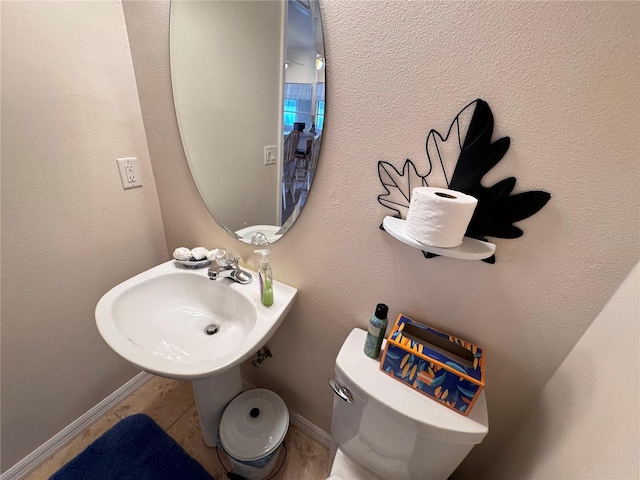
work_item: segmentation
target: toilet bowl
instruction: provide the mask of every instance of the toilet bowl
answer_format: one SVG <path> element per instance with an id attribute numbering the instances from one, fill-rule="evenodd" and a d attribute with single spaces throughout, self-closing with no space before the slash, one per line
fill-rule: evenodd
<path id="1" fill-rule="evenodd" d="M 331 475 L 327 480 L 384 480 L 384 479 L 365 467 L 350 460 L 339 447 L 332 455 Z"/>
<path id="2" fill-rule="evenodd" d="M 446 480 L 476 444 L 481 443 L 488 431 L 488 418 L 484 391 L 479 397 L 468 416 L 464 416 L 444 406 L 383 373 L 379 369 L 379 362 L 364 355 L 363 350 L 367 331 L 355 328 L 344 342 L 336 360 L 335 379 L 332 386 L 336 392 L 334 399 L 332 417 L 331 473 L 329 478 L 333 480 Z"/>

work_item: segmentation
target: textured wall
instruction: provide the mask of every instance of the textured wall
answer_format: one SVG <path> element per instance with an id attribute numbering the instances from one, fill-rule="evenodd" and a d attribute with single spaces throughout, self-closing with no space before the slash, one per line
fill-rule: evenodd
<path id="1" fill-rule="evenodd" d="M 167 254 L 156 190 L 150 166 L 120 2 L 1 2 L 2 25 L 2 325 L 2 472 L 20 460 L 130 379 L 137 372 L 107 347 L 95 327 L 94 308 L 99 298 L 115 284 L 166 259 Z M 143 188 L 123 191 L 116 166 L 115 157 L 136 156 L 140 159 Z"/>
<path id="2" fill-rule="evenodd" d="M 625 479 L 632 480 L 640 478 L 640 374 L 638 348 L 640 308 L 637 295 L 640 289 L 638 264 L 636 266 L 545 386 L 514 436 L 508 441 L 497 462 L 484 477 L 493 480 L 530 479 Z"/>
<path id="3" fill-rule="evenodd" d="M 487 465 L 534 396 L 539 392 L 638 260 L 639 217 L 638 212 L 640 108 L 639 5 L 635 3 L 442 2 L 322 1 L 327 61 L 327 123 L 317 176 L 302 216 L 284 238 L 271 247 L 274 276 L 300 289 L 295 306 L 270 344 L 276 355 L 259 370 L 248 367 L 243 372 L 252 383 L 278 390 L 290 407 L 324 429 L 329 430 L 332 395 L 325 381 L 332 375 L 334 359 L 345 336 L 355 326 L 365 327 L 377 302 L 389 303 L 391 319 L 401 312 L 485 347 L 490 434 L 459 469 L 460 478 L 476 478 L 473 470 Z M 526 235 L 516 240 L 496 240 L 498 260 L 495 265 L 440 258 L 425 261 L 420 252 L 400 243 L 377 228 L 388 211 L 375 202 L 383 191 L 377 177 L 377 161 L 425 160 L 425 139 L 431 127 L 444 132 L 460 108 L 478 96 L 488 101 L 496 116 L 496 136 L 511 136 L 511 148 L 503 160 L 485 179 L 486 186 L 511 175 L 518 177 L 517 191 L 541 189 L 551 192 L 552 200 L 541 212 L 520 224 Z M 168 2 L 124 2 L 144 121 L 162 210 L 168 247 L 187 246 L 230 247 L 255 266 L 252 248 L 231 239 L 212 221 L 198 196 L 182 153 L 173 113 L 167 58 Z"/>

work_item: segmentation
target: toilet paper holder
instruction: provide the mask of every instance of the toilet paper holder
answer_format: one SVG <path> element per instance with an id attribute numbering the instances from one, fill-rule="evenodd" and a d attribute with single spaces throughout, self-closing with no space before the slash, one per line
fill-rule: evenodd
<path id="1" fill-rule="evenodd" d="M 494 119 L 488 103 L 479 98 L 469 103 L 456 115 L 445 137 L 433 128 L 427 136 L 426 149 L 428 167 L 425 174 L 421 174 L 415 164 L 409 159 L 405 160 L 401 171 L 388 161 L 378 161 L 378 175 L 385 192 L 378 196 L 378 202 L 395 213 L 385 217 L 380 227 L 399 240 L 421 250 L 426 258 L 441 256 L 467 260 L 481 260 L 492 264 L 496 261 L 495 253 L 496 245 L 487 241 L 487 237 L 511 239 L 521 237 L 524 232 L 513 224 L 533 215 L 543 208 L 552 196 L 546 191 L 529 191 L 512 194 L 516 181 L 515 177 L 506 178 L 489 187 L 481 185 L 482 178 L 502 160 L 510 145 L 510 137 L 504 137 L 492 142 Z M 413 187 L 440 186 L 470 195 L 478 199 L 478 204 L 468 228 L 462 245 L 454 248 L 442 248 L 425 245 L 408 236 L 404 231 L 404 222 L 410 203 Z"/>
<path id="2" fill-rule="evenodd" d="M 404 230 L 405 224 L 405 220 L 396 217 L 386 216 L 381 226 L 385 231 L 395 238 L 406 244 L 419 249 L 432 256 L 442 256 L 464 260 L 482 260 L 490 258 L 494 253 L 496 248 L 495 244 L 475 239 L 468 237 L 464 237 L 463 242 L 460 246 L 451 248 L 444 248 L 427 245 L 419 242 L 406 234 Z"/>

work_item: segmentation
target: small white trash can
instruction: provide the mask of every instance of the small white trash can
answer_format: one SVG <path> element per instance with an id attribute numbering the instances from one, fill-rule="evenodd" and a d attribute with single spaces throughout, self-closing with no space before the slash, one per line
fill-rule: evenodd
<path id="1" fill-rule="evenodd" d="M 233 472 L 249 480 L 262 480 L 266 478 L 276 465 L 279 452 L 289 426 L 289 414 L 285 402 L 274 392 L 266 389 L 256 388 L 242 393 L 235 397 L 226 407 L 221 418 L 219 430 L 219 443 L 228 456 L 232 465 Z"/>

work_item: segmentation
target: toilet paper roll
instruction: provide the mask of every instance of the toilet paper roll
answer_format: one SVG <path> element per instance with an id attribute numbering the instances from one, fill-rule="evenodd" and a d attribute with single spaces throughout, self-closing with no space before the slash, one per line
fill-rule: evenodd
<path id="1" fill-rule="evenodd" d="M 449 189 L 434 187 L 418 187 L 413 189 L 405 226 L 405 233 L 419 242 L 436 247 L 449 248 L 458 246 L 462 243 L 464 235 L 473 215 L 477 203 L 477 199 L 469 195 Z"/>

